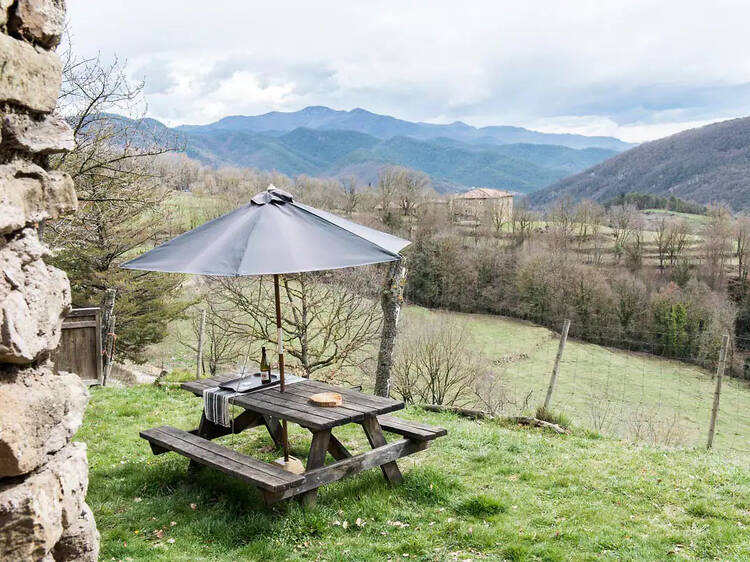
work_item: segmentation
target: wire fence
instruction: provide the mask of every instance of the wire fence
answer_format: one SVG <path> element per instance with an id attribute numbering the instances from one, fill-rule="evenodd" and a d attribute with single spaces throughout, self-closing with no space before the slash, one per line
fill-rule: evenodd
<path id="1" fill-rule="evenodd" d="M 611 338 L 594 345 L 572 338 L 568 339 L 559 362 L 554 388 L 550 397 L 548 411 L 579 427 L 629 440 L 671 447 L 707 447 L 716 387 L 718 360 L 708 365 L 705 358 L 690 356 L 677 359 L 658 353 L 653 342 L 631 341 L 613 333 Z M 545 402 L 559 349 L 560 335 L 544 330 L 537 341 L 525 341 L 526 352 L 487 358 L 498 373 L 503 386 L 503 400 L 498 402 L 498 415 L 514 415 L 532 410 Z M 734 369 L 727 368 L 722 380 L 713 444 L 713 449 L 750 453 L 750 382 L 742 377 L 744 356 L 740 349 L 750 349 L 750 338 L 732 338 L 726 364 L 733 363 Z"/>

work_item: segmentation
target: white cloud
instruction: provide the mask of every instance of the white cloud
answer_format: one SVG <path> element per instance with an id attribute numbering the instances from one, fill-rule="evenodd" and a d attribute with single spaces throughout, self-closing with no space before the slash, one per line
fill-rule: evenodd
<path id="1" fill-rule="evenodd" d="M 750 4 L 744 1 L 631 0 L 627 2 L 603 2 L 596 0 L 463 2 L 447 1 L 373 1 L 261 2 L 177 0 L 103 2 L 96 0 L 68 0 L 75 47 L 81 54 L 115 54 L 128 59 L 133 75 L 147 77 L 150 114 L 173 123 L 203 123 L 228 114 L 249 114 L 277 110 L 295 110 L 313 103 L 347 109 L 358 106 L 412 120 L 437 121 L 463 120 L 474 125 L 513 124 L 548 130 L 618 135 L 628 140 L 643 140 L 693 124 L 750 113 L 750 34 L 746 33 Z"/>

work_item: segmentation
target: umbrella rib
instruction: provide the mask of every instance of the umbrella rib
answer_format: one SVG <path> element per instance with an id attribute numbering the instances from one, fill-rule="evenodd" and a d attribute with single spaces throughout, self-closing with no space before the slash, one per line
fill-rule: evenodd
<path id="1" fill-rule="evenodd" d="M 313 217 L 318 221 L 335 226 L 335 227 L 364 241 L 379 249 L 397 259 L 401 259 L 401 255 L 397 252 L 393 252 L 371 240 L 357 233 L 347 229 L 312 212 L 303 206 L 295 203 L 294 201 L 289 204 Z"/>

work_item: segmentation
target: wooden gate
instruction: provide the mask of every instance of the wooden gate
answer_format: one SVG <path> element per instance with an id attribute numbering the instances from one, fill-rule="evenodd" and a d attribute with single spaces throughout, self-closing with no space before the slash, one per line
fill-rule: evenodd
<path id="1" fill-rule="evenodd" d="M 102 363 L 101 312 L 100 308 L 81 308 L 72 310 L 63 321 L 60 343 L 53 357 L 56 371 L 66 371 L 78 374 L 81 379 L 88 385 L 102 384 L 103 378 Z"/>

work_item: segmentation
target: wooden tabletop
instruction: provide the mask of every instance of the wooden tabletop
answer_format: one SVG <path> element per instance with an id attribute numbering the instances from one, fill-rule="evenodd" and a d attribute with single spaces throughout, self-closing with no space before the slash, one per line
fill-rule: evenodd
<path id="1" fill-rule="evenodd" d="M 287 385 L 283 394 L 277 386 L 229 398 L 230 403 L 252 411 L 279 419 L 284 419 L 315 431 L 329 429 L 333 427 L 361 421 L 367 416 L 384 414 L 404 408 L 404 403 L 392 399 L 375 396 L 313 380 L 306 380 Z M 237 376 L 231 374 L 183 383 L 180 387 L 200 397 L 205 388 L 214 387 Z M 327 391 L 337 392 L 343 396 L 343 406 L 335 407 L 321 407 L 313 405 L 309 400 L 310 395 Z"/>

